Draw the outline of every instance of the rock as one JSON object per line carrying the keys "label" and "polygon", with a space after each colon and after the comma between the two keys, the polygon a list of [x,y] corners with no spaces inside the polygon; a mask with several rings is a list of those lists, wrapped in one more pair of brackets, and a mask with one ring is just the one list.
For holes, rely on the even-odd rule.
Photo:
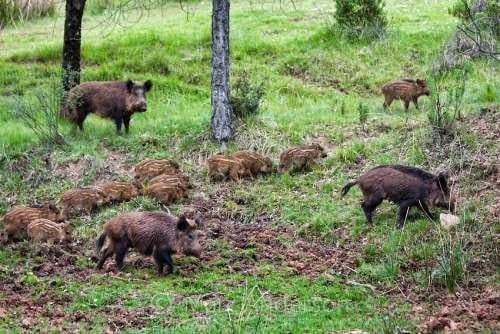
{"label": "rock", "polygon": [[460,222],[460,220],[458,216],[451,214],[445,214],[441,213],[440,216],[440,222],[442,227],[447,230],[451,229],[451,227],[452,227],[459,224]]}

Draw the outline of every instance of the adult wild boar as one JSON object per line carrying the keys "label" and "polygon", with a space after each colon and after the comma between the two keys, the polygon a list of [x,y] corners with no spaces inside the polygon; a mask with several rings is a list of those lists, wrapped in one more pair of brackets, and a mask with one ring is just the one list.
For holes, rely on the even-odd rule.
{"label": "adult wild boar", "polygon": [[63,116],[70,120],[83,130],[83,122],[89,113],[94,113],[100,117],[112,119],[115,122],[117,133],[121,133],[122,124],[125,124],[125,130],[128,134],[130,121],[133,113],[138,112],[145,112],[147,109],[146,94],[152,87],[152,82],[148,80],[142,83],[130,80],[126,81],[90,82],[81,84],[71,89],[69,93],[64,107],[62,111]]}
{"label": "adult wild boar", "polygon": [[448,182],[449,176],[448,172],[441,172],[437,176],[415,167],[396,165],[383,165],[372,169],[354,181],[346,184],[342,190],[342,196],[346,195],[351,187],[357,184],[361,189],[364,196],[361,206],[365,214],[368,223],[372,223],[372,215],[377,206],[385,199],[389,200],[399,205],[397,220],[397,225],[399,228],[403,227],[408,212],[411,207],[417,207],[430,217],[434,217],[429,210],[429,206],[453,210],[454,208],[449,189]]}
{"label": "adult wild boar", "polygon": [[383,106],[386,108],[390,106],[393,100],[397,99],[404,101],[405,111],[408,110],[410,102],[413,102],[416,108],[419,109],[418,102],[418,98],[423,95],[430,95],[430,93],[425,80],[402,79],[390,82],[384,85],[381,89],[385,99]]}
{"label": "adult wild boar", "polygon": [[[131,212],[114,217],[104,225],[104,232],[97,241],[97,251],[101,256],[96,268],[101,269],[107,258],[114,254],[117,267],[121,270],[123,266],[123,260],[130,246],[143,255],[153,255],[158,268],[159,275],[163,275],[163,268],[166,263],[169,273],[173,271],[173,262],[170,254],[179,253],[195,256],[199,258],[202,250],[199,240],[201,222],[197,216],[194,220],[188,219],[183,215],[177,218],[163,212]],[[103,250],[104,243],[106,246]]]}

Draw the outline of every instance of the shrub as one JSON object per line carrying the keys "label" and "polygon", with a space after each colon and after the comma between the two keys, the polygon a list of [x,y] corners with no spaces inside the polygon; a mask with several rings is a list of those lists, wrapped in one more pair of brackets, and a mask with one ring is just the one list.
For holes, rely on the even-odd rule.
{"label": "shrub", "polygon": [[368,112],[369,114],[368,108],[367,106],[360,102],[358,106],[359,120],[360,123],[364,131],[364,127],[366,122],[368,118]]}
{"label": "shrub", "polygon": [[450,292],[454,292],[459,283],[464,280],[466,272],[466,260],[462,249],[459,244],[454,244],[451,242],[444,247],[443,247],[441,256],[436,267],[432,272],[431,278],[434,282],[447,287]]}
{"label": "shrub", "polygon": [[232,88],[231,103],[234,115],[240,118],[255,114],[258,112],[262,98],[264,95],[264,83],[262,82],[255,84],[251,83],[248,77],[248,73],[245,71],[238,75]]}
{"label": "shrub", "polygon": [[39,17],[50,16],[54,15],[57,8],[57,4],[56,0],[0,0],[0,29],[17,21],[24,21]]}
{"label": "shrub", "polygon": [[383,0],[335,0],[336,6],[336,11],[334,16],[339,29],[349,37],[364,37],[371,38],[378,37],[384,34],[387,24],[386,15],[384,9],[385,4]]}
{"label": "shrub", "polygon": [[59,114],[62,91],[61,87],[55,83],[47,90],[40,89],[34,92],[33,96],[16,97],[12,100],[11,111],[15,117],[19,118],[28,128],[30,128],[42,144],[53,145],[64,145],[65,141],[63,136],[60,131],[59,122],[60,118]]}

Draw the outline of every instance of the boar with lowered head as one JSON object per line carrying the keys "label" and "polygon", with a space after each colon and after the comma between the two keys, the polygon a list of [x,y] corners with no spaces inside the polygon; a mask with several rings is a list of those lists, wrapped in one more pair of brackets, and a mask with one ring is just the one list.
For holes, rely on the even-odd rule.
{"label": "boar with lowered head", "polygon": [[409,107],[410,102],[413,102],[416,108],[419,109],[418,102],[418,98],[423,95],[430,95],[430,93],[425,80],[402,79],[390,82],[384,85],[381,89],[385,99],[383,106],[386,108],[390,106],[393,100],[397,99],[403,101],[405,106],[405,111],[407,111]]}
{"label": "boar with lowered head", "polygon": [[178,163],[172,160],[166,159],[145,159],[137,164],[134,168],[134,172],[135,178],[138,182],[148,181],[157,176],[163,174],[167,174],[171,175],[180,174],[180,169]]}
{"label": "boar with lowered head", "polygon": [[322,146],[318,144],[313,144],[309,145],[303,145],[288,149],[281,153],[280,158],[279,172],[292,171],[299,171],[309,169],[314,166],[319,164],[321,158],[327,157],[327,155]]}
{"label": "boar with lowered head", "polygon": [[68,223],[57,223],[47,219],[36,219],[30,223],[27,227],[27,231],[28,235],[32,240],[42,242],[46,242],[49,244],[53,244],[57,241],[72,241],[71,229]]}
{"label": "boar with lowered head", "polygon": [[212,181],[231,179],[233,181],[239,182],[241,178],[251,176],[250,170],[239,160],[235,158],[229,157],[222,155],[212,155],[207,160],[208,175]]}
{"label": "boar with lowered head", "polygon": [[52,204],[38,207],[18,207],[13,209],[6,214],[3,219],[4,223],[5,232],[8,239],[14,237],[18,232],[21,233],[26,232],[27,226],[33,221],[41,218],[59,222],[64,221],[64,217],[56,206]]}
{"label": "boar with lowered head", "polygon": [[81,84],[71,89],[68,94],[64,107],[62,109],[62,115],[78,126],[83,131],[83,123],[89,113],[94,113],[100,117],[112,119],[116,126],[117,133],[121,133],[122,124],[125,124],[125,131],[129,133],[129,126],[132,115],[136,112],[145,112],[147,108],[146,94],[152,87],[152,82],[148,80],[144,82],[136,82],[130,80],[126,81],[90,82]]}
{"label": "boar with lowered head", "polygon": [[186,191],[191,188],[192,188],[192,185],[188,177],[184,175],[180,174],[162,174],[152,178],[149,182],[149,187],[151,187],[157,184],[171,185],[180,187],[181,188]]}
{"label": "boar with lowered head", "polygon": [[171,204],[181,198],[188,196],[186,189],[179,185],[173,184],[156,183],[151,185],[145,190],[144,195],[149,197],[154,198],[164,204]]}
{"label": "boar with lowered head", "polygon": [[236,159],[240,161],[250,172],[252,176],[256,176],[260,174],[264,174],[272,172],[273,166],[271,159],[267,157],[263,156],[251,151],[243,150],[244,151],[239,151],[231,155],[231,157]]}
{"label": "boar with lowered head", "polygon": [[117,267],[121,270],[123,266],[123,261],[128,249],[133,248],[138,252],[147,256],[152,255],[157,265],[159,275],[163,275],[163,267],[167,264],[169,274],[173,269],[173,262],[170,254],[181,253],[199,258],[202,250],[199,240],[201,222],[197,216],[194,220],[188,219],[183,215],[177,218],[163,212],[131,212],[114,217],[104,225],[104,232],[97,241],[97,250],[101,257],[96,268],[101,269],[107,258],[114,254]]}
{"label": "boar with lowered head", "polygon": [[126,201],[138,196],[139,196],[140,192],[140,188],[139,184],[128,182],[112,181],[99,185],[99,186],[106,197],[109,201]]}
{"label": "boar with lowered head", "polygon": [[83,210],[86,214],[90,214],[94,208],[109,203],[110,199],[106,195],[102,188],[98,186],[90,186],[79,189],[71,190],[66,192],[61,196],[60,203],[64,217],[68,217],[69,212],[73,210]]}
{"label": "boar with lowered head", "polygon": [[372,223],[372,218],[373,212],[380,203],[385,199],[393,202],[399,206],[397,221],[397,225],[399,228],[403,227],[408,212],[411,207],[417,207],[430,217],[434,217],[429,210],[429,207],[438,207],[451,210],[454,209],[453,201],[450,196],[450,189],[448,185],[449,174],[446,172],[441,172],[437,176],[415,167],[396,165],[385,165],[376,167],[367,172],[356,180],[345,185],[342,190],[342,197],[346,194],[352,186],[357,185],[360,187],[364,197],[361,206],[365,214],[368,223]]}

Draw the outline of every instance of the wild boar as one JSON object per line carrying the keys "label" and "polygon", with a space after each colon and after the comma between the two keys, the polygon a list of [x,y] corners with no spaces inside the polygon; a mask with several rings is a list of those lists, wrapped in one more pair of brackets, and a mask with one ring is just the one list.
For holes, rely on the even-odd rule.
{"label": "wild boar", "polygon": [[109,201],[126,201],[131,199],[140,195],[140,189],[138,184],[127,182],[112,181],[99,185],[99,186],[106,197]]}
{"label": "wild boar", "polygon": [[180,173],[179,164],[173,160],[163,159],[159,160],[153,159],[145,159],[136,165],[134,168],[135,179],[139,182],[149,181],[151,179],[157,176],[163,174],[167,174],[174,175]]}
{"label": "wild boar", "polygon": [[47,219],[36,219],[30,223],[27,227],[27,231],[28,235],[32,240],[42,242],[46,242],[49,244],[53,244],[57,241],[72,241],[72,234],[69,224],[65,224],[57,223]]}
{"label": "wild boar", "polygon": [[60,202],[59,202],[62,208],[62,213],[64,217],[68,217],[69,212],[73,210],[83,210],[87,215],[91,213],[93,209],[99,206],[104,205],[110,202],[110,200],[102,188],[98,186],[91,186],[78,189],[70,190],[64,193],[61,197]]}
{"label": "wild boar", "polygon": [[124,124],[126,133],[129,133],[129,126],[132,115],[136,112],[145,112],[147,109],[146,94],[152,87],[152,82],[148,80],[144,82],[135,82],[131,80],[126,81],[90,82],[81,84],[71,89],[68,94],[65,104],[61,111],[62,115],[69,120],[74,123],[83,131],[83,123],[89,113],[94,113],[100,117],[112,119],[115,123],[117,133],[121,133],[122,124]]}
{"label": "wild boar", "polygon": [[303,145],[292,148],[286,150],[280,154],[280,159],[279,172],[292,171],[290,172],[305,170],[309,169],[314,166],[319,164],[321,158],[325,158],[327,155],[322,146],[318,144],[313,144],[309,145]]}
{"label": "wild boar", "polygon": [[453,201],[450,196],[450,189],[448,185],[449,176],[448,172],[441,172],[437,176],[415,167],[398,165],[383,165],[372,169],[352,182],[347,183],[343,188],[341,194],[342,196],[346,195],[350,188],[357,184],[361,189],[364,197],[361,206],[365,214],[368,223],[372,224],[372,218],[373,212],[380,203],[385,199],[392,201],[399,206],[397,218],[397,225],[399,228],[403,227],[408,212],[411,207],[417,207],[423,211],[428,217],[433,217],[428,206],[454,210]]}
{"label": "wild boar", "polygon": [[154,198],[161,202],[165,204],[171,204],[179,199],[187,196],[187,191],[179,185],[166,184],[160,183],[156,183],[151,185],[145,190],[144,195],[149,197]]}
{"label": "wild boar", "polygon": [[64,217],[59,209],[53,204],[37,207],[18,207],[13,209],[6,214],[3,219],[5,231],[7,239],[14,237],[16,234],[25,232],[28,225],[33,221],[41,218],[59,222],[64,221]]}
{"label": "wild boar", "polygon": [[263,156],[251,151],[243,150],[244,151],[239,151],[231,155],[231,157],[236,159],[240,161],[250,172],[253,176],[257,176],[259,174],[264,174],[272,172],[273,166],[271,159],[267,157]]}
{"label": "wild boar", "polygon": [[410,102],[413,102],[416,108],[419,109],[418,102],[418,98],[423,95],[430,95],[430,92],[427,86],[427,82],[424,80],[403,79],[390,82],[384,85],[381,89],[385,99],[383,106],[386,108],[390,106],[393,100],[397,99],[404,101],[405,111],[408,111],[409,106]]}
{"label": "wild boar", "polygon": [[162,174],[152,178],[149,182],[149,187],[150,187],[157,184],[164,184],[178,186],[185,190],[192,188],[192,185],[188,177],[184,175],[180,174],[173,174],[175,175],[167,174]]}
{"label": "wild boar", "polygon": [[[96,246],[100,259],[97,265],[97,269],[101,269],[107,258],[114,254],[116,263],[119,270],[123,269],[123,261],[128,249],[132,247],[138,252],[147,256],[152,255],[157,265],[158,275],[163,275],[163,268],[166,263],[168,269],[167,274],[173,272],[173,262],[170,254],[181,253],[199,258],[202,250],[199,240],[201,223],[197,216],[195,220],[187,219],[183,214],[179,218],[160,212],[131,212],[114,217],[104,225],[104,232],[99,238]],[[106,246],[103,250],[104,243]]]}
{"label": "wild boar", "polygon": [[207,158],[208,175],[213,181],[218,180],[224,180],[228,178],[234,181],[239,182],[241,177],[251,176],[251,172],[238,160],[234,158],[221,155],[214,155]]}

